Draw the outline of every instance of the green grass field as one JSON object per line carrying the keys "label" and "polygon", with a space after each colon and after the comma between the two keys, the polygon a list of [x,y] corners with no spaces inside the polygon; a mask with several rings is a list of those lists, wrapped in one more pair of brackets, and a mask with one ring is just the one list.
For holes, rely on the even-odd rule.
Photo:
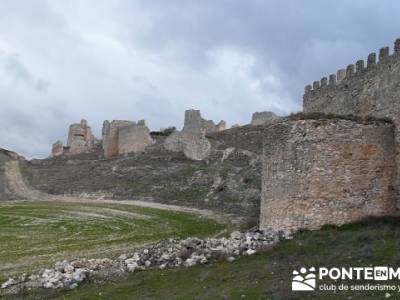
{"label": "green grass field", "polygon": [[202,218],[191,214],[146,208],[123,204],[80,203],[72,202],[5,202],[0,204],[0,281],[12,275],[39,269],[48,266],[52,266],[55,261],[63,259],[72,259],[82,257],[94,258],[99,257],[114,257],[125,251],[130,250],[134,247],[168,238],[182,238],[190,236],[206,236],[214,234],[222,230],[223,226],[209,219]]}
{"label": "green grass field", "polygon": [[[270,252],[249,257],[243,257],[232,263],[224,262],[215,263],[210,265],[159,271],[157,270],[140,272],[110,279],[106,281],[88,282],[74,290],[66,291],[58,291],[40,290],[29,295],[25,295],[25,299],[141,299],[274,299],[282,300],[301,299],[385,299],[385,292],[299,292],[291,292],[290,284],[292,271],[303,266],[328,267],[371,266],[387,266],[398,267],[400,262],[400,219],[384,219],[344,226],[340,228],[327,227],[322,230],[310,232],[306,231],[298,233],[293,240],[287,240],[283,242]],[[391,293],[390,299],[400,299],[400,293]]]}

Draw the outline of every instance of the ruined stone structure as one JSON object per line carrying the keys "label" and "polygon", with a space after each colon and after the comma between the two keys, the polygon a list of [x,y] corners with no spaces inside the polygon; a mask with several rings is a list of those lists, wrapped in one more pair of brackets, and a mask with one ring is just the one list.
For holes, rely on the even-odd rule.
{"label": "ruined stone structure", "polygon": [[137,122],[121,120],[115,120],[111,122],[104,120],[102,133],[103,137],[103,143],[104,157],[109,158],[118,155],[143,152],[147,146],[153,143],[153,141],[151,137],[149,128],[145,125],[145,121],[141,120]]}
{"label": "ruined stone structure", "polygon": [[220,121],[216,126],[213,121],[204,119],[202,118],[199,110],[187,110],[185,113],[185,119],[182,131],[176,131],[167,138],[164,144],[165,148],[168,150],[176,152],[182,152],[189,158],[195,160],[202,160],[209,156],[211,149],[211,145],[206,136],[207,133],[213,133],[225,130],[225,121]]}
{"label": "ruined stone structure", "polygon": [[[400,39],[395,42],[394,53],[390,55],[389,47],[381,48],[378,62],[375,53],[369,54],[366,66],[362,60],[338,72],[306,86],[303,105],[304,113],[317,113],[338,115],[354,115],[365,120],[342,120],[338,117],[326,116],[324,120],[283,121],[266,128],[263,162],[262,197],[260,220],[260,227],[279,229],[318,228],[324,224],[334,224],[339,225],[371,216],[396,215],[399,199],[400,165],[399,153],[400,131],[400,46]],[[373,118],[384,118],[384,122],[373,121]],[[387,120],[391,120],[393,125],[389,124]]]}
{"label": "ruined stone structure", "polygon": [[252,126],[263,125],[278,121],[281,118],[272,112],[266,111],[263,112],[257,112],[253,113],[251,123]]}
{"label": "ruined stone structure", "polygon": [[64,154],[64,146],[62,141],[59,141],[55,142],[52,146],[52,157],[56,157]]}
{"label": "ruined stone structure", "polygon": [[69,154],[77,154],[89,152],[94,149],[95,142],[95,138],[92,133],[91,129],[87,124],[86,120],[82,119],[79,124],[74,124],[70,125],[67,145]]}
{"label": "ruined stone structure", "polygon": [[211,120],[206,120],[201,117],[201,115],[200,110],[195,110],[191,109],[185,111],[185,117],[184,126],[182,131],[194,131],[198,132],[203,130],[206,134],[209,133],[218,132],[224,130],[225,130],[226,125],[225,121],[221,120],[218,124],[216,124]]}
{"label": "ruined stone structure", "polygon": [[265,134],[263,159],[262,194],[260,225],[261,229],[288,230],[303,228],[316,229],[325,224],[334,224],[339,225],[359,220],[367,216],[382,216],[394,214],[396,204],[393,186],[396,171],[395,160],[395,148],[393,136],[394,126],[384,121],[367,123],[338,119],[333,120],[313,120],[283,121],[267,128]]}
{"label": "ruined stone structure", "polygon": [[52,146],[51,156],[53,157],[60,156],[64,154],[69,154],[73,155],[77,154],[86,153],[93,151],[96,143],[96,139],[92,133],[91,127],[87,125],[87,121],[83,118],[80,123],[70,125],[68,135],[67,145],[65,148],[62,141],[55,142]]}

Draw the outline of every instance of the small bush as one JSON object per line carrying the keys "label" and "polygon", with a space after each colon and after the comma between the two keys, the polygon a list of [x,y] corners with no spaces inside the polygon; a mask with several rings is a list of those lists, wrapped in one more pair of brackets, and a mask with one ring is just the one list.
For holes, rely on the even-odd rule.
{"label": "small bush", "polygon": [[307,113],[300,112],[298,113],[292,114],[287,117],[288,120],[319,120],[323,119],[327,120],[331,119],[342,120],[348,120],[357,122],[362,123],[371,123],[380,122],[393,123],[391,119],[384,117],[380,118],[373,116],[369,115],[365,116],[358,116],[351,114],[344,115],[328,113],[313,112]]}
{"label": "small bush", "polygon": [[161,127],[160,131],[156,131],[150,132],[150,135],[155,136],[168,136],[172,134],[172,133],[176,131],[176,127],[174,126],[171,127],[165,128],[166,129],[162,128]]}

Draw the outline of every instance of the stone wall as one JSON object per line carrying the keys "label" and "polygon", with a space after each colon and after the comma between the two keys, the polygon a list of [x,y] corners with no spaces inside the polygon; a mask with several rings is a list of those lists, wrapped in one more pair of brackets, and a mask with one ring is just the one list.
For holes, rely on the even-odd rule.
{"label": "stone wall", "polygon": [[64,146],[62,141],[59,141],[55,142],[52,146],[52,157],[56,157],[64,154]]}
{"label": "stone wall", "polygon": [[185,119],[182,131],[177,131],[171,134],[166,140],[163,146],[168,150],[176,152],[183,152],[187,158],[195,160],[202,160],[208,157],[211,152],[211,144],[206,137],[206,134],[220,132],[225,130],[225,121],[220,121],[216,126],[213,121],[204,119],[202,118],[199,110],[187,110],[185,113]]}
{"label": "stone wall", "polygon": [[137,123],[132,121],[120,120],[113,120],[112,122],[104,121],[102,133],[103,137],[103,144],[104,156],[108,158],[122,154],[142,152],[145,148],[153,142],[150,136],[150,131],[146,125],[144,120],[142,120]]}
{"label": "stone wall", "polygon": [[366,68],[363,60],[359,60],[355,65],[349,65],[346,70],[343,69],[334,74],[329,75],[329,80],[325,77],[311,85],[306,86],[305,90],[303,106],[305,112],[318,112],[340,114],[371,115],[379,117],[388,117],[392,119],[397,123],[400,122],[400,102],[396,100],[400,99],[400,39],[395,41],[395,50],[393,54],[389,56],[389,47],[381,48],[379,55],[379,61],[376,63],[376,53],[371,53],[368,57]]}
{"label": "stone wall", "polygon": [[263,125],[278,121],[280,118],[275,113],[267,111],[263,111],[265,112],[257,112],[253,113],[251,123],[252,126]]}
{"label": "stone wall", "polygon": [[226,125],[225,121],[221,120],[217,125],[211,120],[206,120],[201,117],[201,115],[200,110],[195,110],[191,109],[185,111],[185,117],[184,126],[182,131],[193,131],[198,132],[204,130],[206,134],[207,133],[216,132],[224,130]]}
{"label": "stone wall", "polygon": [[130,125],[121,127],[119,128],[118,137],[118,154],[127,154],[132,152],[135,153],[143,152],[147,146],[154,142],[150,136],[150,132],[149,128],[145,124],[145,120],[140,120],[137,124],[134,122]]}
{"label": "stone wall", "polygon": [[70,125],[67,145],[69,154],[77,154],[84,153],[92,151],[95,145],[95,138],[92,133],[91,129],[87,124],[86,120],[82,119],[79,124],[74,124]]}
{"label": "stone wall", "polygon": [[335,119],[337,120],[305,120],[280,122],[267,127],[264,142],[260,228],[278,230],[295,230],[301,228],[317,229],[325,224],[339,225],[359,220],[368,216],[395,215],[395,195],[394,191],[395,165],[394,128],[392,124],[384,122],[360,123],[352,121]]}
{"label": "stone wall", "polygon": [[[306,86],[305,90],[303,106],[305,112],[316,112],[340,114],[368,115],[391,118],[396,126],[396,131],[397,153],[400,153],[400,56],[400,39],[395,41],[394,52],[391,56],[388,47],[380,49],[378,62],[377,63],[376,53],[371,53],[368,57],[366,67],[363,60],[357,61],[356,65],[349,65],[346,70],[342,69],[329,76],[329,81],[326,77],[310,85]],[[400,157],[397,157],[397,172],[400,174]],[[397,197],[400,204],[400,189],[397,189]],[[399,177],[396,186],[400,186],[400,176]]]}

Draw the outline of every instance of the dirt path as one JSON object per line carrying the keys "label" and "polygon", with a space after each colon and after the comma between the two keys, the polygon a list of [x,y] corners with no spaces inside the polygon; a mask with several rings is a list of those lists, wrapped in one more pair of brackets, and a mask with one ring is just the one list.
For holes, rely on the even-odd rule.
{"label": "dirt path", "polygon": [[152,208],[164,210],[175,211],[196,214],[208,218],[210,218],[220,223],[227,224],[227,223],[236,224],[241,224],[242,219],[230,214],[225,214],[204,209],[199,209],[190,207],[164,204],[160,203],[137,200],[123,200],[101,199],[80,198],[57,195],[52,195],[38,191],[30,187],[25,181],[20,171],[19,162],[17,161],[11,161],[6,163],[5,168],[5,174],[8,182],[7,184],[10,191],[17,195],[20,200],[11,201],[14,202],[30,200],[41,201],[52,201],[88,203],[98,203],[121,204]]}

